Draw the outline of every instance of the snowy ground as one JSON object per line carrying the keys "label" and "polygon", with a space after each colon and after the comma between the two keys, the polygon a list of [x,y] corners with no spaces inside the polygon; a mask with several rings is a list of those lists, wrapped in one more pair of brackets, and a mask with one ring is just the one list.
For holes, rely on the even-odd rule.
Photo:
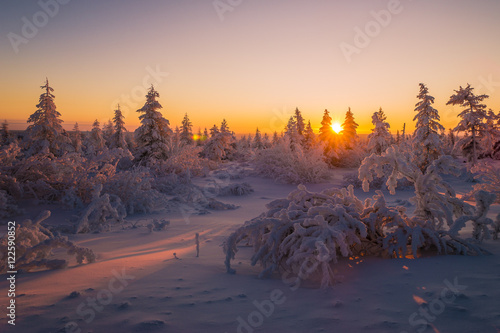
{"label": "snowy ground", "polygon": [[[15,327],[8,325],[6,315],[0,317],[0,332],[173,332],[177,333],[192,332],[420,332],[500,332],[500,241],[488,241],[482,245],[494,255],[478,257],[443,256],[409,259],[354,258],[339,263],[337,271],[344,278],[335,286],[326,290],[317,289],[317,285],[293,276],[277,276],[263,280],[257,279],[260,268],[250,266],[251,248],[241,247],[234,263],[237,275],[226,275],[221,244],[229,234],[245,221],[255,217],[265,210],[265,203],[285,196],[296,186],[276,184],[267,179],[248,177],[243,180],[251,184],[256,191],[248,196],[220,198],[222,201],[239,205],[238,210],[213,212],[207,215],[182,216],[164,212],[128,217],[127,221],[145,224],[154,218],[168,219],[172,224],[164,231],[150,233],[146,227],[119,229],[106,233],[70,236],[79,245],[92,248],[99,258],[96,263],[79,266],[73,265],[64,270],[37,272],[17,275],[17,319]],[[314,191],[338,185],[344,171],[337,171],[333,182],[307,186]],[[385,192],[389,204],[412,197],[412,191],[399,191],[395,197]],[[65,219],[71,212],[53,211],[52,224]],[[200,233],[201,246],[200,257],[196,257],[194,237],[196,232]],[[6,300],[7,282],[4,275],[0,281],[1,299]],[[464,194],[470,184],[454,182],[454,186]],[[35,214],[46,207],[30,207],[27,212]],[[361,199],[372,195],[356,190]],[[498,213],[499,209],[496,205],[491,215]]]}

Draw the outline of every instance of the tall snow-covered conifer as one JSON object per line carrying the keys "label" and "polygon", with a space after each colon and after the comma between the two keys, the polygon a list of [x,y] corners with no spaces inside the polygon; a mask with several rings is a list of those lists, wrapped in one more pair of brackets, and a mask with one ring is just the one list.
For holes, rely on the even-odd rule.
{"label": "tall snow-covered conifer", "polygon": [[103,136],[103,133],[100,127],[100,122],[96,119],[92,125],[92,129],[87,138],[86,143],[87,155],[91,157],[96,156],[105,149],[106,145],[105,144],[105,140]]}
{"label": "tall snow-covered conifer", "polygon": [[264,149],[265,147],[265,145],[263,143],[261,134],[259,129],[257,127],[256,132],[256,133],[253,139],[252,147],[258,150]]}
{"label": "tall snow-covered conifer", "polygon": [[190,121],[187,113],[185,113],[185,115],[182,121],[181,127],[180,140],[181,144],[188,145],[192,144],[194,140],[193,139],[192,125],[191,121]]}
{"label": "tall snow-covered conifer", "polygon": [[385,121],[386,119],[385,113],[383,111],[381,107],[378,112],[375,112],[372,116],[372,122],[374,126],[371,133],[368,137],[368,150],[373,153],[380,155],[390,146],[392,141],[392,137],[389,131],[390,125]]}
{"label": "tall snow-covered conifer", "polygon": [[10,136],[9,127],[7,120],[5,120],[2,124],[1,136],[1,140],[0,144],[4,145],[9,143]]}
{"label": "tall snow-covered conifer", "polygon": [[313,148],[316,144],[316,136],[312,128],[311,122],[309,120],[308,123],[305,128],[304,134],[303,145],[305,149],[309,149]]}
{"label": "tall snow-covered conifer", "polygon": [[332,119],[330,116],[329,111],[325,109],[321,123],[321,127],[319,131],[319,139],[323,142],[328,144],[332,139],[334,133],[332,127]]}
{"label": "tall snow-covered conifer", "polygon": [[439,122],[440,118],[437,110],[432,107],[434,101],[434,97],[430,95],[428,89],[425,84],[420,83],[420,91],[417,97],[420,101],[415,106],[415,110],[417,113],[413,120],[416,121],[416,129],[413,135],[412,142],[413,151],[416,159],[415,162],[418,167],[424,172],[429,165],[441,155],[443,154],[442,148],[443,144],[439,132],[444,131],[444,127]]}
{"label": "tall snow-covered conifer", "polygon": [[81,153],[82,151],[82,136],[81,132],[79,128],[78,122],[77,121],[74,125],[73,130],[73,136],[72,141],[74,148],[77,153]]}
{"label": "tall snow-covered conifer", "polygon": [[159,109],[163,108],[157,100],[159,94],[152,85],[146,96],[146,102],[142,108],[136,111],[141,114],[140,117],[141,125],[135,132],[137,147],[136,159],[140,161],[163,160],[168,159],[171,147],[171,141],[172,131],[169,126],[170,124],[168,120],[164,118],[159,110]]}
{"label": "tall snow-covered conifer", "polygon": [[486,128],[485,120],[487,120],[486,105],[482,104],[483,100],[489,97],[488,95],[475,95],[473,92],[474,89],[469,84],[464,88],[460,86],[450,98],[446,105],[458,105],[465,109],[458,115],[461,119],[460,123],[455,127],[454,131],[465,133],[465,137],[456,144],[459,144],[463,154],[473,166],[476,164],[479,153],[481,149],[480,144],[480,140],[484,135]]}
{"label": "tall snow-covered conifer", "polygon": [[117,105],[117,107],[114,111],[113,123],[114,125],[114,132],[112,140],[111,148],[117,148],[128,149],[128,145],[125,136],[127,130],[125,127],[124,117],[122,111],[121,113],[120,105]]}
{"label": "tall snow-covered conifer", "polygon": [[351,111],[350,106],[346,113],[345,120],[342,125],[342,129],[341,133],[346,149],[351,150],[354,148],[358,140],[357,130],[358,124],[354,121],[354,117]]}
{"label": "tall snow-covered conifer", "polygon": [[27,123],[33,123],[27,127],[25,138],[28,150],[27,152],[28,156],[36,154],[42,150],[47,149],[56,156],[60,156],[72,149],[71,145],[71,141],[68,135],[61,125],[63,121],[60,118],[61,114],[56,110],[56,106],[54,102],[53,88],[49,86],[48,78],[45,83],[41,88],[45,91],[40,96],[36,111],[28,118]]}
{"label": "tall snow-covered conifer", "polygon": [[303,136],[304,134],[305,128],[305,124],[304,119],[302,115],[300,110],[297,107],[295,110],[295,113],[293,117],[296,125],[296,129],[297,133],[299,136]]}

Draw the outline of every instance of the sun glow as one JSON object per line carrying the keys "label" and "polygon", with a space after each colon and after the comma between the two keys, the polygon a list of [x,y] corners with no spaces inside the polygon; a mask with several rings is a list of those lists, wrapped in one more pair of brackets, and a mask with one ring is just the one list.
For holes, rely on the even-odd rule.
{"label": "sun glow", "polygon": [[333,123],[331,126],[333,131],[338,134],[339,133],[342,131],[342,127],[340,123]]}

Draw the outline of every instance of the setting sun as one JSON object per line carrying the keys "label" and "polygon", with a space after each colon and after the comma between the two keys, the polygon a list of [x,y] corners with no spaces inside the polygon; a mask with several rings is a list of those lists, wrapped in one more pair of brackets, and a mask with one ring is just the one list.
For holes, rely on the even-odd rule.
{"label": "setting sun", "polygon": [[340,123],[333,123],[331,126],[333,131],[338,134],[339,133],[342,131],[342,127]]}

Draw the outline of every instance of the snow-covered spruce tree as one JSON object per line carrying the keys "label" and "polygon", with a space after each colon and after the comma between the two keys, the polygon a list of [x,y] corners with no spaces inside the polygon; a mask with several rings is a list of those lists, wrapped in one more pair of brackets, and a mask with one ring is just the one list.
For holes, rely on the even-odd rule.
{"label": "snow-covered spruce tree", "polygon": [[262,140],[262,137],[259,129],[257,127],[256,131],[252,144],[252,148],[259,150],[266,148]]}
{"label": "snow-covered spruce tree", "polygon": [[481,151],[480,141],[484,134],[486,127],[485,121],[487,118],[486,109],[486,105],[481,104],[483,100],[489,97],[488,95],[475,95],[473,92],[474,89],[469,84],[464,88],[460,86],[450,98],[446,105],[459,105],[465,109],[458,115],[462,119],[453,131],[460,132],[464,132],[465,136],[460,140],[457,143],[463,154],[468,160],[471,166],[473,166],[477,163],[478,156]]}
{"label": "snow-covered spruce tree", "polygon": [[432,107],[434,101],[434,97],[430,95],[428,89],[425,84],[420,83],[420,91],[417,97],[420,101],[415,106],[415,110],[417,113],[413,120],[416,121],[416,129],[413,135],[412,142],[412,147],[416,158],[415,162],[420,169],[424,172],[429,165],[441,155],[443,154],[443,143],[440,138],[439,131],[444,131],[444,127],[439,122],[440,118],[437,110]]}
{"label": "snow-covered spruce tree", "polygon": [[176,126],[173,132],[173,134],[171,138],[171,150],[174,151],[178,151],[180,148],[181,143],[180,140],[181,131],[179,127],[177,126]]}
{"label": "snow-covered spruce tree", "polygon": [[117,107],[114,111],[113,123],[114,125],[114,133],[112,138],[110,148],[121,148],[125,150],[129,148],[125,136],[127,130],[125,127],[124,117],[118,104]]}
{"label": "snow-covered spruce tree", "polygon": [[10,138],[9,125],[6,119],[2,124],[0,139],[0,146],[2,145],[6,145],[10,143]]}
{"label": "snow-covered spruce tree", "polygon": [[328,143],[330,142],[334,132],[333,133],[332,124],[332,119],[330,116],[329,111],[325,109],[321,123],[321,126],[319,132],[319,140],[327,144]]}
{"label": "snow-covered spruce tree", "polygon": [[272,145],[273,145],[277,144],[280,140],[281,136],[279,136],[277,132],[276,130],[273,134],[272,141],[271,140]]}
{"label": "snow-covered spruce tree", "polygon": [[210,138],[215,136],[220,133],[218,126],[215,123],[211,129],[210,127],[210,134],[209,136]]}
{"label": "snow-covered spruce tree", "polygon": [[495,145],[500,139],[500,130],[499,126],[500,116],[494,113],[492,109],[489,109],[487,113],[486,123],[486,127],[482,144],[484,148],[484,156],[493,157],[495,152]]}
{"label": "snow-covered spruce tree", "polygon": [[338,136],[338,140],[336,150],[337,157],[330,159],[332,165],[340,167],[358,167],[362,159],[365,155],[364,145],[359,145],[359,138],[356,131],[358,124],[354,120],[353,114],[349,108],[346,113],[345,120],[342,126],[342,130]]}
{"label": "snow-covered spruce tree", "polygon": [[287,124],[284,130],[284,136],[286,136],[292,148],[302,144],[302,136],[298,133],[297,123],[294,117],[292,115],[289,119]]}
{"label": "snow-covered spruce tree", "polygon": [[181,145],[189,145],[193,144],[194,140],[193,139],[192,125],[191,121],[190,121],[187,113],[186,112],[182,121],[180,132],[180,141]]}
{"label": "snow-covered spruce tree", "polygon": [[262,138],[262,144],[263,144],[265,148],[269,148],[271,145],[271,141],[270,141],[268,133],[264,133],[263,137]]}
{"label": "snow-covered spruce tree", "polygon": [[300,277],[304,279],[312,278],[319,273],[322,287],[326,287],[335,283],[334,266],[342,257],[359,256],[377,256],[402,258],[411,253],[416,258],[421,250],[433,250],[438,253],[451,253],[476,255],[486,253],[480,247],[462,240],[456,236],[430,228],[423,221],[406,215],[403,207],[388,207],[382,192],[378,191],[372,200],[368,198],[364,203],[355,196],[352,186],[341,189],[334,188],[325,190],[320,193],[309,192],[303,185],[299,185],[298,189],[290,193],[286,199],[278,199],[265,206],[269,209],[257,217],[247,222],[228,237],[222,246],[226,257],[225,264],[228,273],[236,273],[231,266],[231,260],[235,259],[239,242],[245,242],[254,246],[254,253],[251,259],[252,266],[259,263],[264,267],[259,278],[280,271],[297,274],[305,264],[310,274]]}
{"label": "snow-covered spruce tree", "polygon": [[200,155],[212,161],[219,162],[223,160],[229,160],[233,159],[233,155],[235,151],[236,147],[236,139],[233,133],[230,131],[226,120],[224,119],[219,130],[215,124],[212,128],[210,137],[207,141]]}
{"label": "snow-covered spruce tree", "polygon": [[296,125],[296,129],[297,133],[299,136],[303,137],[305,129],[305,124],[304,119],[302,115],[300,109],[299,111],[298,106],[295,110],[293,118]]}
{"label": "snow-covered spruce tree", "polygon": [[310,149],[316,146],[316,136],[312,128],[311,122],[309,120],[308,123],[306,126],[304,133],[303,143],[303,147],[306,149]]}
{"label": "snow-covered spruce tree", "polygon": [[114,126],[112,121],[110,120],[108,120],[108,122],[104,124],[102,132],[106,145],[109,148],[111,148],[112,141],[114,136]]}
{"label": "snow-covered spruce tree", "polygon": [[372,116],[372,123],[374,126],[371,133],[368,137],[368,151],[375,154],[380,155],[392,144],[392,137],[389,131],[390,125],[386,121],[386,117],[381,107],[378,112],[375,112]]}
{"label": "snow-covered spruce tree", "polygon": [[100,122],[96,119],[92,125],[92,129],[88,135],[85,143],[86,149],[86,153],[89,158],[93,158],[95,157],[104,151],[106,147],[104,138],[103,133],[100,127]]}
{"label": "snow-covered spruce tree", "polygon": [[56,106],[54,102],[53,88],[49,84],[48,79],[46,79],[45,84],[40,88],[46,91],[40,95],[39,102],[36,106],[37,110],[28,118],[27,122],[32,124],[28,126],[25,135],[25,140],[27,151],[27,156],[31,156],[47,148],[54,156],[61,156],[65,153],[72,150],[71,141],[68,135],[61,125],[63,121],[60,118],[61,114],[56,110]]}
{"label": "snow-covered spruce tree", "polygon": [[350,107],[346,113],[344,122],[342,125],[342,129],[341,134],[345,149],[352,150],[355,146],[356,148],[359,138],[357,134],[357,128],[359,125],[355,122],[353,114]]}
{"label": "snow-covered spruce tree", "polygon": [[82,134],[79,128],[78,122],[76,122],[73,128],[72,141],[72,142],[75,152],[80,153],[82,152]]}
{"label": "snow-covered spruce tree", "polygon": [[157,100],[159,94],[152,85],[146,96],[146,101],[143,107],[137,111],[140,115],[141,126],[135,130],[135,134],[137,149],[135,156],[137,161],[146,163],[164,160],[168,158],[171,147],[171,141],[172,131],[169,126],[170,124],[168,120],[164,118],[159,110],[163,108]]}
{"label": "snow-covered spruce tree", "polygon": [[332,119],[330,116],[329,111],[325,109],[322,120],[318,138],[323,147],[323,153],[325,160],[328,164],[332,164],[332,161],[336,161],[339,157],[336,150],[336,135],[332,128]]}

